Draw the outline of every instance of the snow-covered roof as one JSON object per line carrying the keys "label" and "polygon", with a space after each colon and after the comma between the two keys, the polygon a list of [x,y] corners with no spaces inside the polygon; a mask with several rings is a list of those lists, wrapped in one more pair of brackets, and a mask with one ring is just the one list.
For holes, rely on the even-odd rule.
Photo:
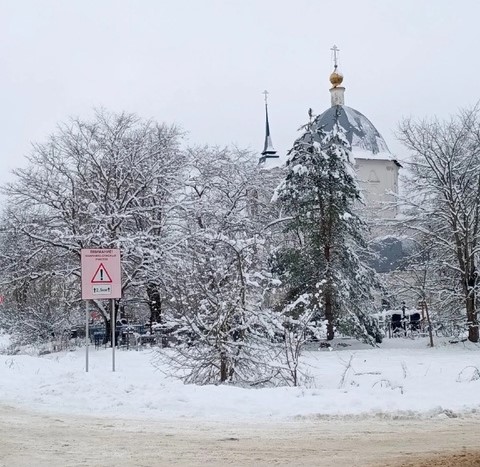
{"label": "snow-covered roof", "polygon": [[327,132],[332,130],[337,119],[341,127],[345,130],[346,136],[352,147],[352,151],[355,158],[360,159],[390,160],[395,161],[394,157],[390,152],[384,139],[368,118],[358,111],[350,107],[343,105],[335,105],[316,117],[314,121],[315,128],[321,128]]}
{"label": "snow-covered roof", "polygon": [[[345,131],[346,136],[351,146],[353,157],[358,160],[372,160],[391,161],[400,167],[402,166],[395,157],[389,150],[385,141],[381,135],[369,119],[360,112],[352,108],[345,105],[334,105],[316,117],[313,123],[314,127],[328,132],[332,130],[338,117],[339,124]],[[260,159],[259,166],[263,169],[271,169],[284,166],[287,157],[278,157],[272,146],[272,153],[273,157],[264,151]],[[268,119],[267,121],[267,137],[269,137]],[[264,147],[267,147],[267,139]]]}
{"label": "snow-covered roof", "polygon": [[261,158],[259,164],[259,168],[268,170],[281,167],[285,165],[286,157],[280,157],[276,156],[278,157],[271,157]]}

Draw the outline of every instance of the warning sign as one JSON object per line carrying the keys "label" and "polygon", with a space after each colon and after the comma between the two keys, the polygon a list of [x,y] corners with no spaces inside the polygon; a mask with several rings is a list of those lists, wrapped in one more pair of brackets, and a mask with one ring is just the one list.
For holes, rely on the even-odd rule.
{"label": "warning sign", "polygon": [[82,284],[82,299],[86,300],[91,299],[108,299],[121,298],[121,273],[120,250],[116,249],[81,249],[81,256]]}
{"label": "warning sign", "polygon": [[91,281],[91,283],[97,284],[98,283],[112,283],[112,280],[105,267],[103,263],[100,263],[96,272]]}

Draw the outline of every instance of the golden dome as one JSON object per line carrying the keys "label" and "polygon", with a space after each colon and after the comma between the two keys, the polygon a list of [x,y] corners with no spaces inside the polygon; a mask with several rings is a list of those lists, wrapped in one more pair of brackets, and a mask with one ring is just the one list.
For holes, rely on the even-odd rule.
{"label": "golden dome", "polygon": [[330,75],[330,81],[334,88],[335,87],[339,86],[342,82],[343,80],[343,76],[342,74],[335,71]]}

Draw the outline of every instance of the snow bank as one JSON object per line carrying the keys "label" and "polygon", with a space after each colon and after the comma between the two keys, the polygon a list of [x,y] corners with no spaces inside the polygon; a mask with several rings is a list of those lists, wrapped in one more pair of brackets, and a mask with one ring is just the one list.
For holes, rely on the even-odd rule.
{"label": "snow bank", "polygon": [[261,389],[246,389],[228,386],[205,386],[185,385],[166,376],[152,366],[153,351],[116,350],[116,372],[111,372],[111,349],[90,350],[90,371],[86,374],[84,349],[39,357],[24,355],[0,355],[0,402],[42,411],[127,418],[171,419],[184,418],[223,420],[251,419],[264,420],[297,417],[346,416],[379,416],[384,417],[409,416],[420,417],[441,414],[452,415],[480,410],[479,346],[459,343],[427,348],[427,339],[391,339],[382,344],[382,348],[365,348],[361,345],[338,346],[333,350],[307,350],[303,358],[303,368],[309,374],[303,387],[285,387]]}
{"label": "snow bank", "polygon": [[5,352],[8,347],[9,347],[11,343],[10,336],[0,330],[0,354]]}

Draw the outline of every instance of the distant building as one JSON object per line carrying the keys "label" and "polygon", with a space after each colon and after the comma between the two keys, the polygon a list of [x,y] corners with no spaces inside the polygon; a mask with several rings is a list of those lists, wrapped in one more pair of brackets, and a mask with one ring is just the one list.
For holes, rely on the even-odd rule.
{"label": "distant building", "polygon": [[[326,110],[315,118],[312,123],[314,127],[329,132],[337,120],[345,132],[348,140],[350,142],[359,184],[364,198],[366,214],[369,219],[390,219],[396,216],[395,196],[398,192],[398,178],[401,165],[390,152],[385,141],[371,121],[360,112],[345,105],[344,100],[345,87],[341,86],[344,77],[337,70],[336,52],[339,50],[334,46],[335,60],[334,70],[330,77],[331,107]],[[276,152],[273,148],[268,117],[267,94],[265,90],[266,135],[264,147],[259,160],[259,166],[266,168],[279,166],[280,160]]]}
{"label": "distant building", "polygon": [[[395,218],[398,213],[395,199],[398,192],[399,170],[402,166],[390,151],[384,139],[369,119],[359,111],[345,105],[345,87],[342,86],[344,76],[338,71],[337,56],[338,49],[334,46],[334,69],[330,77],[331,106],[313,119],[312,125],[327,132],[332,130],[337,121],[343,129],[350,144],[356,170],[358,183],[364,199],[364,206],[358,207],[370,222],[373,240],[372,247],[377,252],[378,258],[372,266],[379,272],[384,273],[402,269],[405,259],[411,249],[411,245],[390,232],[382,225],[383,221]],[[271,170],[274,177],[281,177],[281,166],[284,161],[284,157],[280,158],[273,147],[268,116],[267,91],[264,91],[265,97],[265,107],[266,127],[264,147],[259,160],[259,167],[264,169]]]}
{"label": "distant building", "polygon": [[269,168],[273,165],[278,165],[279,157],[276,150],[274,149],[270,132],[269,120],[268,115],[268,91],[265,90],[263,93],[265,97],[265,117],[266,121],[265,132],[265,136],[264,147],[259,160],[259,166],[265,168]]}
{"label": "distant building", "polygon": [[336,59],[334,70],[330,77],[331,107],[316,117],[313,124],[316,128],[331,131],[337,119],[339,124],[344,130],[352,150],[359,184],[365,201],[367,216],[371,218],[379,218],[383,219],[394,218],[398,212],[394,202],[395,196],[398,192],[398,179],[400,164],[390,152],[385,141],[371,121],[360,112],[345,105],[344,100],[345,87],[341,86],[344,77],[337,71]]}

